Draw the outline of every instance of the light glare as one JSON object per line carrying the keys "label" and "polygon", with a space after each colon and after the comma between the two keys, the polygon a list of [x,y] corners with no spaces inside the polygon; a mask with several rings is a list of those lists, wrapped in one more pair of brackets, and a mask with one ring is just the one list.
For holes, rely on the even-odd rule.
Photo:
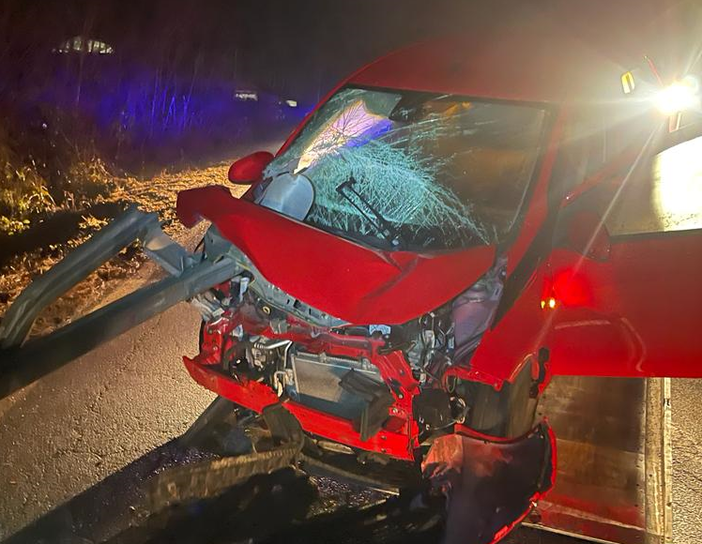
{"label": "light glare", "polygon": [[699,107],[700,103],[700,99],[697,82],[691,78],[685,78],[684,80],[676,82],[664,89],[658,92],[655,98],[656,107],[665,115],[672,115],[687,110],[693,109]]}

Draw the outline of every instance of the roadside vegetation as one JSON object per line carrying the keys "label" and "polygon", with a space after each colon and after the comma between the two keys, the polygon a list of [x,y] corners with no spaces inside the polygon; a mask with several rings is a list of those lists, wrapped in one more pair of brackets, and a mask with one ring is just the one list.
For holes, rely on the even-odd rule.
{"label": "roadside vegetation", "polygon": [[[242,74],[236,39],[222,47],[222,35],[212,31],[214,19],[233,15],[206,9],[194,0],[157,1],[132,12],[116,1],[66,4],[58,0],[38,1],[28,10],[25,0],[7,0],[0,11],[0,316],[31,279],[46,270],[132,203],[159,214],[173,233],[176,191],[193,186],[226,182],[226,171],[242,142],[275,135],[299,120],[301,109],[292,110],[277,92],[252,85]],[[44,313],[37,328],[50,328],[98,301],[112,280],[126,277],[141,265],[142,257],[129,247]]]}

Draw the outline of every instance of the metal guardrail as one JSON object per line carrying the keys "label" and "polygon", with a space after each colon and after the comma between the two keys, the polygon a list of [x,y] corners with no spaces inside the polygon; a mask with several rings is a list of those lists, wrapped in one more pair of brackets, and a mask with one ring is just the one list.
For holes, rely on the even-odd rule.
{"label": "metal guardrail", "polygon": [[[0,327],[0,400],[100,345],[138,325],[182,301],[188,300],[235,275],[238,267],[231,258],[215,256],[211,259],[195,257],[163,233],[156,216],[131,208],[72,252],[23,291],[7,312]],[[135,240],[140,240],[147,254],[171,275],[167,278],[139,289],[45,336],[25,341],[33,323],[42,310]]]}
{"label": "metal guardrail", "polygon": [[43,309],[85,278],[97,268],[136,240],[145,236],[150,229],[156,228],[160,230],[157,215],[140,212],[136,207],[132,207],[121,216],[96,233],[86,242],[72,251],[56,265],[33,281],[18,297],[7,311],[0,325],[0,349],[6,350],[20,346],[24,341],[36,318]]}

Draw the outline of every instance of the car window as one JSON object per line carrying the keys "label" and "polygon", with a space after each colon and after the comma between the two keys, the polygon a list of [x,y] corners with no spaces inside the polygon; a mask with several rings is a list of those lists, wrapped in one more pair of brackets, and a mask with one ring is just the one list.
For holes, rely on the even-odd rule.
{"label": "car window", "polygon": [[588,179],[592,174],[601,169],[605,154],[605,142],[602,119],[600,115],[581,115],[573,116],[567,123],[564,128],[563,144],[561,146],[559,174],[566,194],[584,180]]}
{"label": "car window", "polygon": [[[305,176],[313,189],[313,205],[302,220],[316,227],[382,249],[435,250],[455,249],[501,242],[515,223],[522,208],[541,148],[546,113],[536,107],[484,101],[431,93],[344,88],[319,109],[294,142],[269,165],[264,176],[271,181],[281,176]],[[258,202],[266,206],[265,192]]]}
{"label": "car window", "polygon": [[656,119],[617,104],[614,108],[597,105],[579,108],[571,114],[565,125],[561,150],[559,174],[566,194],[586,180],[600,173],[610,163],[627,154],[635,159],[636,152],[629,151],[640,149],[653,131],[657,130],[658,123]]}
{"label": "car window", "polygon": [[660,152],[641,158],[636,162],[637,153],[629,153],[620,159],[620,167],[606,176],[594,187],[577,198],[568,209],[588,209],[602,217],[611,236],[671,232],[698,229],[702,228],[702,135],[667,148]]}

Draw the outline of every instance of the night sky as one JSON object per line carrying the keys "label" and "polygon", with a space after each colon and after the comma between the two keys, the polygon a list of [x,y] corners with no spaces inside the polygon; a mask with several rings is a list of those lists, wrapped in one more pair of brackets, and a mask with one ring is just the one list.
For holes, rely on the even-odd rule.
{"label": "night sky", "polygon": [[407,44],[438,35],[468,33],[477,28],[538,16],[551,17],[597,48],[604,34],[615,35],[624,48],[635,46],[645,37],[659,42],[654,51],[645,50],[660,62],[670,55],[680,57],[679,51],[660,51],[660,42],[668,49],[680,47],[681,40],[669,38],[687,24],[686,34],[699,37],[700,3],[693,0],[592,0],[584,3],[571,0],[350,0],[147,0],[141,1],[99,0],[0,0],[0,97],[9,88],[22,95],[25,81],[40,81],[56,63],[46,58],[61,41],[80,35],[103,41],[115,48],[112,63],[118,66],[123,78],[142,69],[213,87],[254,88],[297,100],[310,107],[342,78],[380,55]]}
{"label": "night sky", "polygon": [[139,2],[110,0],[2,0],[0,12],[0,38],[7,47],[0,47],[0,63],[22,63],[49,50],[62,40],[78,35],[86,35],[110,43],[123,62],[158,63],[166,56],[176,57],[183,66],[197,62],[208,71],[293,95],[304,95],[313,99],[359,65],[401,45],[439,34],[468,32],[475,26],[532,16],[536,13],[548,13],[587,38],[612,29],[607,24],[616,21],[623,34],[635,36],[652,23],[664,32],[668,23],[658,22],[666,6],[673,6],[681,2],[644,0],[632,2],[512,1],[508,0],[474,1],[444,0],[367,0],[345,1],[313,0],[150,0]]}

